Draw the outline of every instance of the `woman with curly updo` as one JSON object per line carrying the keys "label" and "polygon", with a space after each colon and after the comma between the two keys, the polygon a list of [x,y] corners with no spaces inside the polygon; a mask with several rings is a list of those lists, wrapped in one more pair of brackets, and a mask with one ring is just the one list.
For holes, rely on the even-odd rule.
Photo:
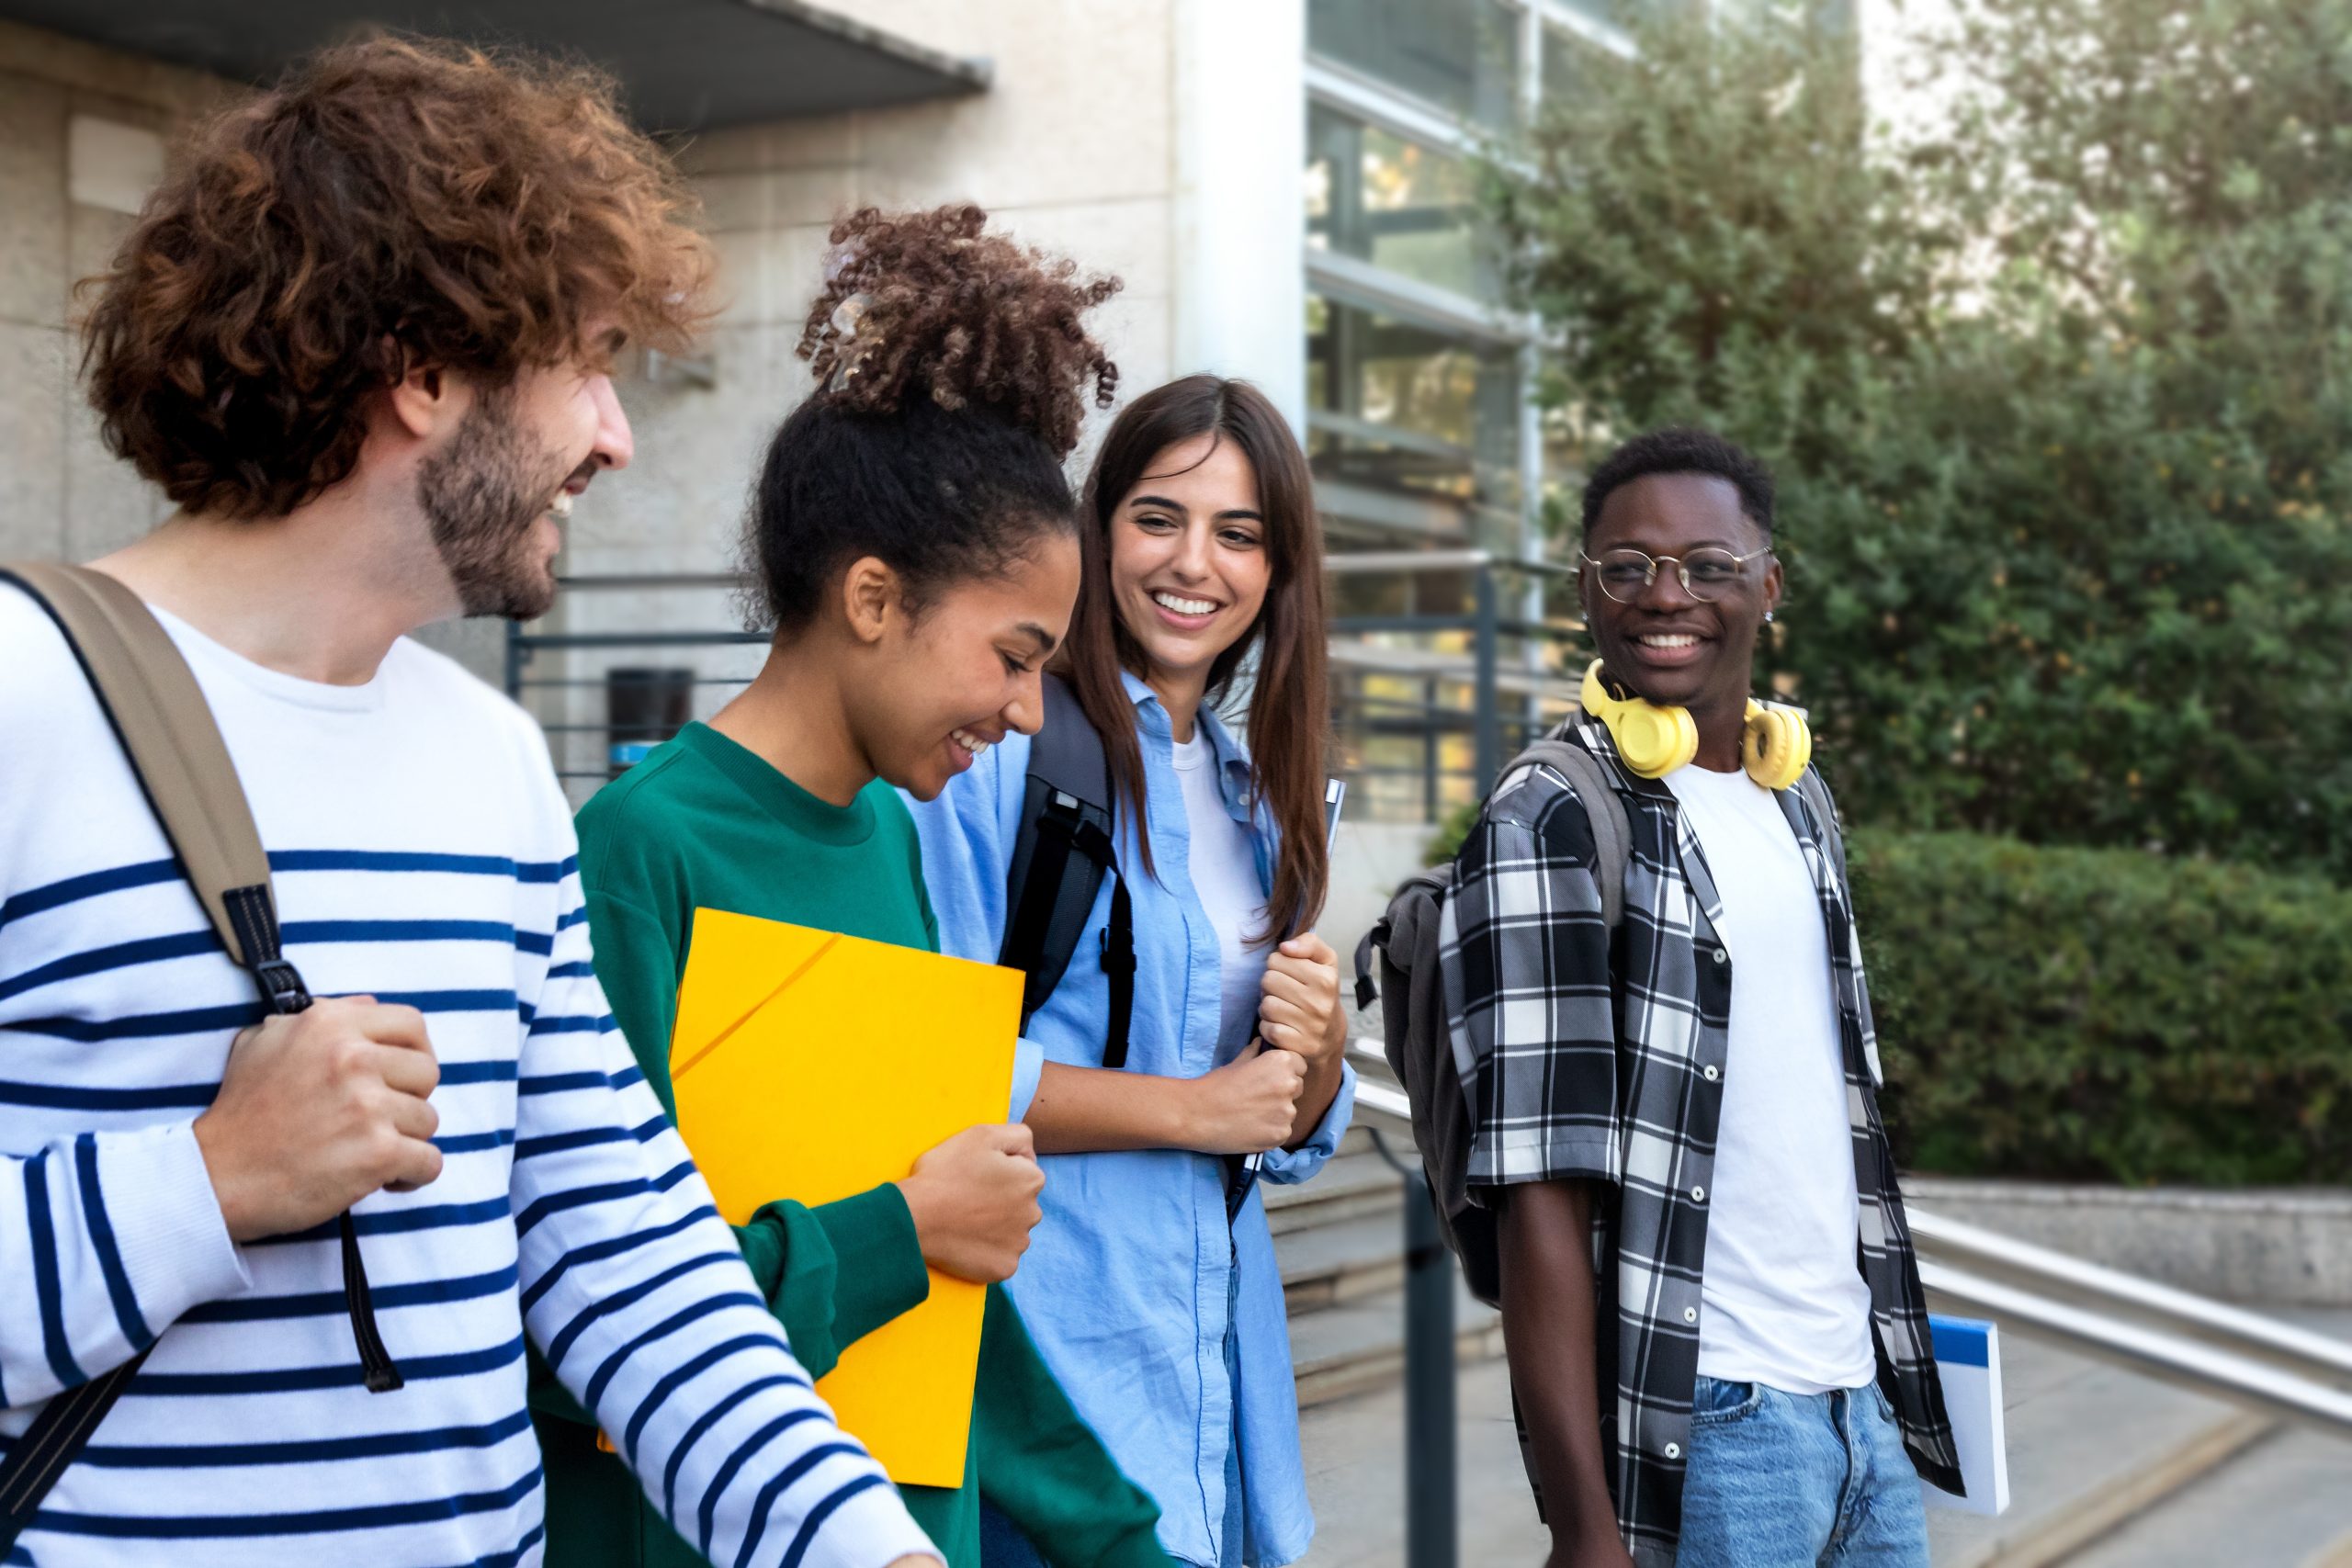
{"label": "woman with curly updo", "polygon": [[[1080,574],[1077,511],[1060,464],[1076,441],[1088,393],[1107,405],[1116,376],[1082,319],[1118,288],[985,231],[986,213],[963,205],[912,215],[861,210],[835,224],[826,277],[799,343],[818,386],[773,438],[752,502],[745,551],[772,647],[759,676],[707,724],[692,723],[589,802],[578,822],[597,975],[650,1081],[673,1110],[668,1048],[696,908],[720,909],[936,951],[915,827],[897,790],[928,800],[999,739],[1037,728],[1042,666],[1064,638]],[[926,1298],[929,1268],[989,1286],[964,1484],[901,1490],[952,1568],[978,1568],[980,1498],[1013,1519],[1058,1562],[1160,1568],[1151,1500],[1125,1479],[1046,1370],[1003,1288],[1027,1246],[1042,1181],[1028,1129],[1017,1122],[972,1127],[925,1154],[907,1179],[812,1209],[779,1197],[737,1231],[755,1278],[808,1371],[821,1377],[849,1345]],[[550,1380],[540,1380],[538,1424],[548,1458],[549,1564],[698,1564],[708,1529],[670,1529]],[[778,1108],[777,1137],[793,1137],[790,1108]]]}
{"label": "woman with curly updo", "polygon": [[[1044,1218],[1012,1292],[1063,1386],[1125,1469],[1159,1501],[1162,1545],[1198,1568],[1271,1568],[1304,1554],[1311,1536],[1281,1282],[1259,1184],[1305,1181],[1334,1153],[1353,1106],[1335,953],[1309,932],[1327,888],[1325,618],[1321,543],[1306,459],[1281,412],[1249,383],[1195,375],[1145,394],[1120,413],[1102,443],[1082,505],[1084,574],[1045,737],[1015,736],[914,813],[946,951],[993,960],[1008,935],[1041,928],[1029,886],[1011,894],[1040,756],[1090,731],[1110,786],[1112,865],[1058,983],[1034,1007],[1025,1030],[1045,1055],[1024,1116],[1048,1172]],[[988,1568],[1029,1568],[1057,1554],[1015,1519],[983,1515]],[[1247,728],[1219,713],[1247,683]]]}

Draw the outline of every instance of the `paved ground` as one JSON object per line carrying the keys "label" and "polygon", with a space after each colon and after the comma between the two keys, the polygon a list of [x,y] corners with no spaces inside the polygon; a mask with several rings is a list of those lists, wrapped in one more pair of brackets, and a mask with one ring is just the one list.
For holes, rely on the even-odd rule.
{"label": "paved ground", "polygon": [[[1931,1508],[1930,1539],[1938,1568],[1986,1568],[2005,1558],[2038,1562],[2064,1560],[2079,1568],[2204,1568],[2225,1562],[2249,1568],[2352,1568],[2352,1445],[2287,1426],[2272,1428],[2224,1405],[2019,1337],[2004,1342],[2012,1506],[1999,1521]],[[1404,1568],[1403,1391],[1394,1384],[1306,1410],[1301,1433],[1318,1531],[1306,1568]],[[1539,1568],[1548,1542],[1533,1514],[1510,1421],[1505,1366],[1498,1359],[1463,1368],[1458,1388],[1462,1568]],[[2311,1325],[2352,1338],[2352,1314],[2290,1314]],[[2142,1514],[2115,1529],[2118,1514]]]}
{"label": "paved ground", "polygon": [[[1309,1568],[1401,1568],[1404,1562],[1405,1493],[1402,1459],[1403,1393],[1398,1385],[1312,1408],[1301,1419],[1310,1495],[1318,1522],[1316,1543],[1303,1562]],[[1497,1360],[1463,1368],[1458,1391],[1463,1568],[1539,1568],[1549,1542],[1535,1517],[1511,1423],[1505,1364]]]}

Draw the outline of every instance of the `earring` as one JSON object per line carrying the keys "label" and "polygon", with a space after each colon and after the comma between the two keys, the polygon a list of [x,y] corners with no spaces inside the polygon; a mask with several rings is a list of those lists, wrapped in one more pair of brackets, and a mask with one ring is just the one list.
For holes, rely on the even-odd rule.
{"label": "earring", "polygon": [[1775,619],[1775,613],[1768,610],[1763,616],[1763,622],[1766,624],[1772,624]]}

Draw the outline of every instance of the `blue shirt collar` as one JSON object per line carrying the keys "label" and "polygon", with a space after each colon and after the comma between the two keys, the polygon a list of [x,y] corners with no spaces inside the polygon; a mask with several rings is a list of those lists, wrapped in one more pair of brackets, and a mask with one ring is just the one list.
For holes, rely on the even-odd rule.
{"label": "blue shirt collar", "polygon": [[[1210,705],[1204,702],[1195,718],[1207,736],[1217,761],[1221,793],[1231,814],[1244,823],[1250,821],[1250,761],[1245,743],[1230,730]],[[1166,708],[1149,684],[1131,671],[1122,671],[1122,680],[1126,693],[1138,710],[1138,728],[1172,742],[1172,724]]]}

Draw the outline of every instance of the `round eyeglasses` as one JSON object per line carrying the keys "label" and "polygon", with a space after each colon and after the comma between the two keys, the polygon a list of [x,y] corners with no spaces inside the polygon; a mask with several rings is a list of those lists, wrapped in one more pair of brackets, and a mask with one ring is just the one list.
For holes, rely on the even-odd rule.
{"label": "round eyeglasses", "polygon": [[1671,564],[1684,591],[1702,603],[1718,600],[1743,579],[1747,563],[1771,554],[1769,548],[1740,555],[1713,547],[1690,550],[1683,558],[1654,557],[1631,547],[1606,550],[1598,558],[1579,552],[1582,563],[1592,568],[1603,592],[1613,601],[1629,604],[1652,583],[1660,567]]}

